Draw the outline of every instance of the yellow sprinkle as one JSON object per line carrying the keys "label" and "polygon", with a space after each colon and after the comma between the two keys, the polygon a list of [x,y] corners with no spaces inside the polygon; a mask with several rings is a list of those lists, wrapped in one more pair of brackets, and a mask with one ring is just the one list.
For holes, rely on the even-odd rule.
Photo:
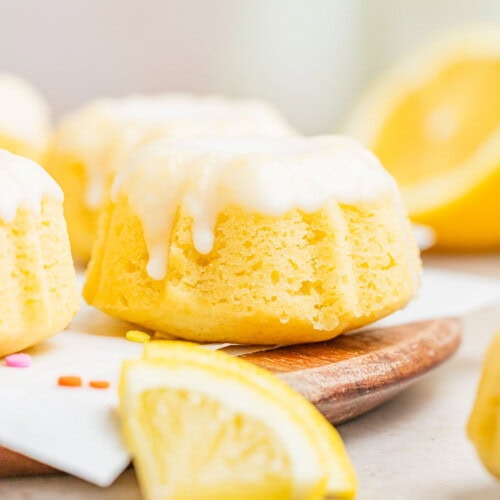
{"label": "yellow sprinkle", "polygon": [[151,336],[144,332],[133,330],[127,332],[125,336],[127,340],[134,342],[144,343],[145,342],[149,342]]}

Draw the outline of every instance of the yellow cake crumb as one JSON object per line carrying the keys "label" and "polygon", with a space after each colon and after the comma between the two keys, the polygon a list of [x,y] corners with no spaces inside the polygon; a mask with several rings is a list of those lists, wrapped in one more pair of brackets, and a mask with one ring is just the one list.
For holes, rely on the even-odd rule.
{"label": "yellow cake crumb", "polygon": [[110,315],[190,340],[265,344],[298,343],[325,340],[388,315],[406,304],[414,294],[417,285],[414,273],[420,266],[417,247],[405,245],[405,238],[411,238],[408,221],[402,227],[399,212],[387,198],[373,204],[355,207],[342,206],[333,201],[320,211],[307,215],[295,209],[280,218],[246,213],[237,207],[229,207],[220,214],[216,224],[214,249],[207,255],[200,255],[192,245],[191,219],[181,207],[175,218],[170,245],[167,275],[163,280],[153,280],[146,271],[148,254],[140,221],[130,210],[124,198],[116,204],[111,203],[102,217],[100,233],[87,275],[84,296],[87,301]]}

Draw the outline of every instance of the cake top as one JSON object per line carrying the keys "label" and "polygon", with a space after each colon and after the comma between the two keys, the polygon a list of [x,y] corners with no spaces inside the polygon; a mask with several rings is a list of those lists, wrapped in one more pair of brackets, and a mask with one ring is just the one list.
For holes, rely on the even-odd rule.
{"label": "cake top", "polygon": [[49,108],[44,97],[33,87],[23,79],[13,75],[5,73],[0,73],[0,130],[12,136],[26,141],[40,148],[45,147],[50,131],[50,115]]}
{"label": "cake top", "polygon": [[105,99],[95,102],[95,110],[99,109],[105,114],[121,123],[141,122],[147,124],[168,124],[172,129],[172,134],[178,133],[184,136],[181,124],[190,128],[209,126],[208,132],[213,132],[213,126],[225,129],[233,134],[251,129],[261,129],[271,135],[282,135],[286,133],[291,133],[291,129],[284,119],[275,109],[265,102],[253,99],[233,99],[213,95],[201,96],[177,93],[152,96],[145,96],[137,95],[115,100],[111,99]]}
{"label": "cake top", "polygon": [[63,194],[61,189],[43,168],[33,161],[23,157],[15,155],[5,150],[0,150],[0,220],[8,224],[15,218],[18,208],[22,207],[37,215],[40,214],[42,199],[46,195],[54,198],[62,203],[63,199]]}
{"label": "cake top", "polygon": [[166,95],[146,96],[137,95],[119,99],[102,99],[93,101],[63,119],[57,131],[55,144],[58,150],[72,153],[83,161],[88,180],[85,196],[88,208],[99,209],[106,198],[106,181],[110,173],[116,173],[128,159],[133,151],[138,147],[161,137],[227,136],[253,134],[279,136],[290,135],[294,132],[279,113],[269,105],[261,101],[229,99],[215,96],[197,96],[185,94],[164,94]]}
{"label": "cake top", "polygon": [[105,122],[116,127],[165,125],[172,135],[185,137],[187,133],[200,135],[198,130],[208,127],[207,131],[202,130],[203,135],[215,135],[218,131],[226,129],[228,133],[235,134],[249,133],[257,128],[268,135],[282,135],[292,133],[292,129],[273,107],[262,101],[251,99],[232,99],[216,96],[201,96],[178,93],[173,94],[145,95],[134,95],[123,98],[111,98],[94,100],[67,116],[61,123],[61,142],[68,142],[60,146],[68,148],[78,147],[80,139],[75,127],[81,127],[82,122]]}
{"label": "cake top", "polygon": [[384,194],[398,196],[395,182],[373,154],[351,139],[339,136],[322,136],[310,138],[297,137],[221,138],[177,139],[156,141],[138,150],[126,167],[116,176],[111,197],[116,202],[120,196],[126,196],[131,209],[141,220],[149,253],[148,273],[156,279],[164,278],[170,232],[178,205],[184,206],[193,219],[192,228],[193,245],[202,254],[209,253],[213,247],[215,226],[218,214],[227,206],[238,206],[247,211],[272,216],[279,216],[293,209],[299,209],[306,213],[312,213],[322,208],[331,200],[350,205],[371,201]]}

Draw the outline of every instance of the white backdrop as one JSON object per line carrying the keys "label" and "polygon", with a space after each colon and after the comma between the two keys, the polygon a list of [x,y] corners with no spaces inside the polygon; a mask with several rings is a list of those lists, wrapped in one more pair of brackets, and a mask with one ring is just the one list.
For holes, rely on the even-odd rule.
{"label": "white backdrop", "polygon": [[483,20],[500,22],[500,0],[272,0],[0,0],[0,69],[14,71],[30,79],[48,96],[57,114],[98,95],[121,95],[135,91],[154,92],[177,90],[200,92],[220,92],[238,96],[253,95],[269,99],[282,109],[294,124],[308,134],[335,129],[363,87],[376,73],[429,37],[453,26]]}

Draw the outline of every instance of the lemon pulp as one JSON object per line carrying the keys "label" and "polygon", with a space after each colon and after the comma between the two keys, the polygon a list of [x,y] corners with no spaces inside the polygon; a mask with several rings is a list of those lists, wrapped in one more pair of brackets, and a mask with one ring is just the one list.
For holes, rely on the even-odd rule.
{"label": "lemon pulp", "polygon": [[474,154],[487,138],[491,136],[500,125],[500,60],[480,59],[457,62],[444,69],[424,86],[408,93],[388,118],[374,144],[374,151],[386,167],[397,179],[400,185],[404,187],[454,169]]}
{"label": "lemon pulp", "polygon": [[[223,407],[220,403],[202,394],[186,390],[155,389],[144,392],[141,396],[139,415],[142,431],[149,448],[144,455],[145,474],[158,476],[150,479],[156,485],[154,497],[216,499],[229,498],[291,498],[291,476],[290,463],[281,443],[264,424],[249,416],[242,415]],[[192,442],[187,447],[186,438]]]}

